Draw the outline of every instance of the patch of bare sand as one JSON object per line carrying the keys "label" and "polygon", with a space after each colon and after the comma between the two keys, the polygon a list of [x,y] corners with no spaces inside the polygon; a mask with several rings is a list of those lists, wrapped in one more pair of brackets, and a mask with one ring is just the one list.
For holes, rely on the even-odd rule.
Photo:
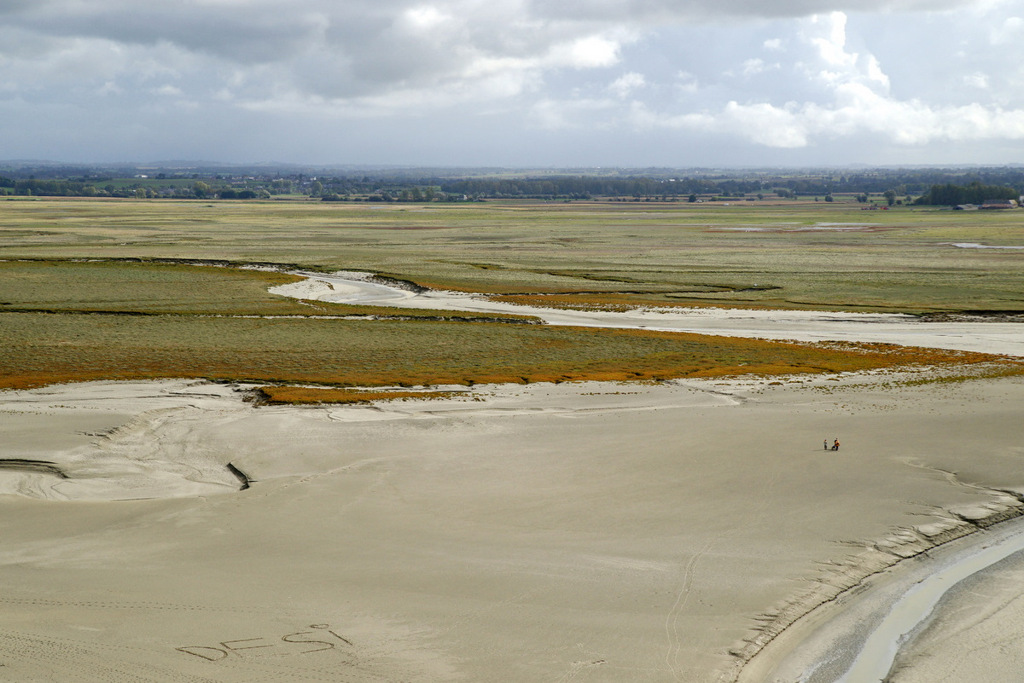
{"label": "patch of bare sand", "polygon": [[191,437],[193,423],[215,421],[222,415],[246,410],[229,386],[192,382],[118,384],[101,382],[51,387],[34,391],[0,392],[0,439],[5,444],[0,453],[0,494],[11,493],[45,499],[66,500],[118,500],[203,495],[239,489],[240,481],[227,465],[233,451],[211,451],[206,444]]}
{"label": "patch of bare sand", "polygon": [[[134,445],[150,443],[144,459],[186,459],[206,488],[199,495],[156,497],[160,482],[148,483],[151,500],[41,500],[23,495],[0,495],[0,568],[6,586],[0,600],[0,677],[10,680],[300,680],[711,681],[732,675],[765,624],[771,630],[888,553],[874,543],[904,528],[952,529],[962,522],[946,510],[1002,501],[992,490],[964,485],[1022,486],[1016,428],[1024,383],[1014,379],[910,387],[879,375],[832,382],[699,382],[657,385],[584,384],[481,387],[453,400],[319,408],[253,408],[229,387],[182,382],[74,385],[0,394],[0,457],[33,457],[66,466],[73,487],[76,466],[102,481],[102,466],[87,470],[91,456],[126,460],[108,471],[132,470]],[[222,468],[230,461],[256,481],[240,492]],[[823,451],[822,441],[840,438],[840,452]]]}

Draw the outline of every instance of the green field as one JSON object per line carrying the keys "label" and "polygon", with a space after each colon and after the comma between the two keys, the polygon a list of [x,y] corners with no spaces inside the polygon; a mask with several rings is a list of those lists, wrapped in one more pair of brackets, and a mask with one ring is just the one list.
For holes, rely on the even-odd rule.
{"label": "green field", "polygon": [[[509,295],[567,305],[738,305],[912,312],[1024,311],[1024,249],[958,249],[955,242],[1024,248],[1024,212],[958,212],[927,210],[861,211],[852,205],[549,203],[494,203],[410,206],[289,202],[201,202],[23,199],[0,202],[0,335],[6,348],[0,366],[0,387],[18,387],[81,379],[174,377],[358,386],[598,379],[650,379],[742,373],[827,372],[914,363],[984,360],[983,356],[883,349],[853,351],[677,334],[560,328],[518,323],[470,322],[472,316],[424,311],[414,320],[395,310],[296,301],[267,293],[267,287],[295,278],[280,272],[189,265],[186,260],[276,264],[323,270],[362,269],[427,285]],[[364,316],[357,320],[319,319],[312,316]]]}

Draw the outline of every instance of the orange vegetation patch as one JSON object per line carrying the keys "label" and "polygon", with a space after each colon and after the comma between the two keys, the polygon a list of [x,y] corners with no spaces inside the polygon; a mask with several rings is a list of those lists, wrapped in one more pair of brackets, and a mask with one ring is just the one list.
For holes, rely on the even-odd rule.
{"label": "orange vegetation patch", "polygon": [[275,405],[357,404],[371,403],[377,401],[408,400],[427,400],[447,398],[457,395],[457,392],[433,391],[394,391],[382,390],[378,391],[341,388],[285,386],[261,386],[256,391],[256,402],[260,404]]}

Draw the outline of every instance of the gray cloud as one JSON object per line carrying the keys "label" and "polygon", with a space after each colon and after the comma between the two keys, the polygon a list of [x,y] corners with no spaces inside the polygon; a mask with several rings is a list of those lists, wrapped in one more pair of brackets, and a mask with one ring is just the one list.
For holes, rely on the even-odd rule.
{"label": "gray cloud", "polygon": [[298,13],[283,14],[267,5],[251,7],[240,2],[208,5],[174,2],[163,2],[144,5],[120,0],[87,3],[43,0],[25,6],[19,11],[7,13],[6,22],[43,36],[66,39],[83,38],[101,39],[117,43],[147,45],[169,43],[187,50],[247,62],[275,61],[299,51],[319,28],[315,16]]}
{"label": "gray cloud", "polygon": [[759,0],[565,0],[554,4],[545,0],[531,0],[531,15],[573,21],[584,20],[649,22],[669,20],[684,21],[705,21],[719,18],[738,19],[763,19],[796,18],[835,11],[852,12],[894,12],[941,11],[972,4],[967,0],[792,0],[767,2]]}
{"label": "gray cloud", "polygon": [[[521,72],[607,64],[599,59],[589,61],[574,42],[617,34],[608,40],[622,42],[625,33],[641,34],[650,28],[716,18],[801,16],[827,10],[816,0],[765,3],[759,0],[599,0],[552,2],[505,0],[483,3],[472,0],[390,0],[385,3],[368,0],[312,0],[292,9],[267,0],[166,1],[141,5],[134,0],[96,0],[86,3],[69,0],[41,0],[4,5],[5,25],[32,33],[37,46],[86,39],[131,46],[171,46],[181,51],[243,67],[265,64],[279,66],[275,76],[298,90],[330,98],[358,97],[399,87],[431,86],[480,77],[480,73],[500,67]],[[889,11],[922,7],[918,0],[891,1],[849,0],[834,2],[835,8],[864,11],[881,7]],[[24,54],[25,44],[4,43],[0,49],[14,55]]]}
{"label": "gray cloud", "polygon": [[[172,0],[143,4],[133,0],[10,0],[0,3],[0,132],[34,130],[68,150],[105,138],[90,154],[122,145],[125,155],[151,156],[168,147],[192,146],[164,156],[217,157],[216,145],[236,156],[247,146],[224,142],[240,122],[276,136],[247,148],[286,160],[300,153],[339,155],[353,149],[376,149],[397,163],[440,150],[469,157],[504,149],[509,158],[532,152],[557,164],[557,153],[609,158],[604,163],[641,163],[640,154],[666,162],[674,146],[665,144],[666,135],[689,153],[747,149],[751,158],[844,147],[853,155],[893,145],[916,149],[971,140],[979,147],[1024,139],[1024,100],[1016,86],[1024,72],[1024,49],[1017,37],[1024,25],[1024,0],[993,3],[851,0],[766,2],[750,0],[601,0],[552,3],[538,0],[310,0],[296,7],[266,0]],[[30,136],[18,135],[19,156],[33,156]],[[424,129],[448,136],[447,146],[424,141]],[[395,148],[366,146],[365,139],[393,139]]]}

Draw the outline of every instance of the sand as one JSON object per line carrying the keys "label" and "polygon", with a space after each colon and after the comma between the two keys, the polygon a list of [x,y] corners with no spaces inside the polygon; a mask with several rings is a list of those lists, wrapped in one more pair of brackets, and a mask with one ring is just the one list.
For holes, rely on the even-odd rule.
{"label": "sand", "polygon": [[[0,394],[2,456],[56,462],[69,477],[0,470],[6,495],[0,496],[0,567],[5,581],[0,614],[0,677],[5,680],[646,681],[711,681],[734,675],[746,639],[756,637],[760,614],[793,604],[802,612],[820,588],[842,585],[835,568],[900,527],[965,524],[947,510],[1007,501],[1003,493],[975,486],[1020,486],[1019,410],[1024,383],[1015,379],[893,388],[889,374],[809,382],[693,382],[652,385],[587,384],[481,387],[455,399],[359,407],[253,408],[236,387],[193,382],[91,383]],[[225,468],[230,461],[254,481],[245,491]],[[822,440],[837,437],[844,443],[839,453],[822,450]]]}
{"label": "sand", "polygon": [[[922,550],[959,538],[926,555],[950,553],[981,537],[976,521],[1015,515],[1021,502],[1007,491],[1024,490],[1019,408],[1024,398],[1024,380],[1011,378],[954,383],[904,384],[912,376],[878,373],[831,378],[618,384],[608,383],[476,387],[450,399],[341,407],[256,407],[244,400],[246,387],[191,381],[88,383],[0,393],[0,457],[35,463],[0,472],[0,681],[729,681],[749,658],[745,680],[770,680],[772,668],[815,638],[852,639],[835,629],[831,605],[842,615],[872,603],[858,599],[874,584],[891,591],[910,565],[928,566]],[[959,609],[973,609],[973,591],[948,596],[950,617],[921,632],[902,661],[932,660],[960,635]],[[1024,609],[1000,580],[1022,570],[1013,558],[981,582],[1009,607]],[[993,620],[976,620],[977,643]],[[835,437],[844,444],[838,453],[821,448]]]}

